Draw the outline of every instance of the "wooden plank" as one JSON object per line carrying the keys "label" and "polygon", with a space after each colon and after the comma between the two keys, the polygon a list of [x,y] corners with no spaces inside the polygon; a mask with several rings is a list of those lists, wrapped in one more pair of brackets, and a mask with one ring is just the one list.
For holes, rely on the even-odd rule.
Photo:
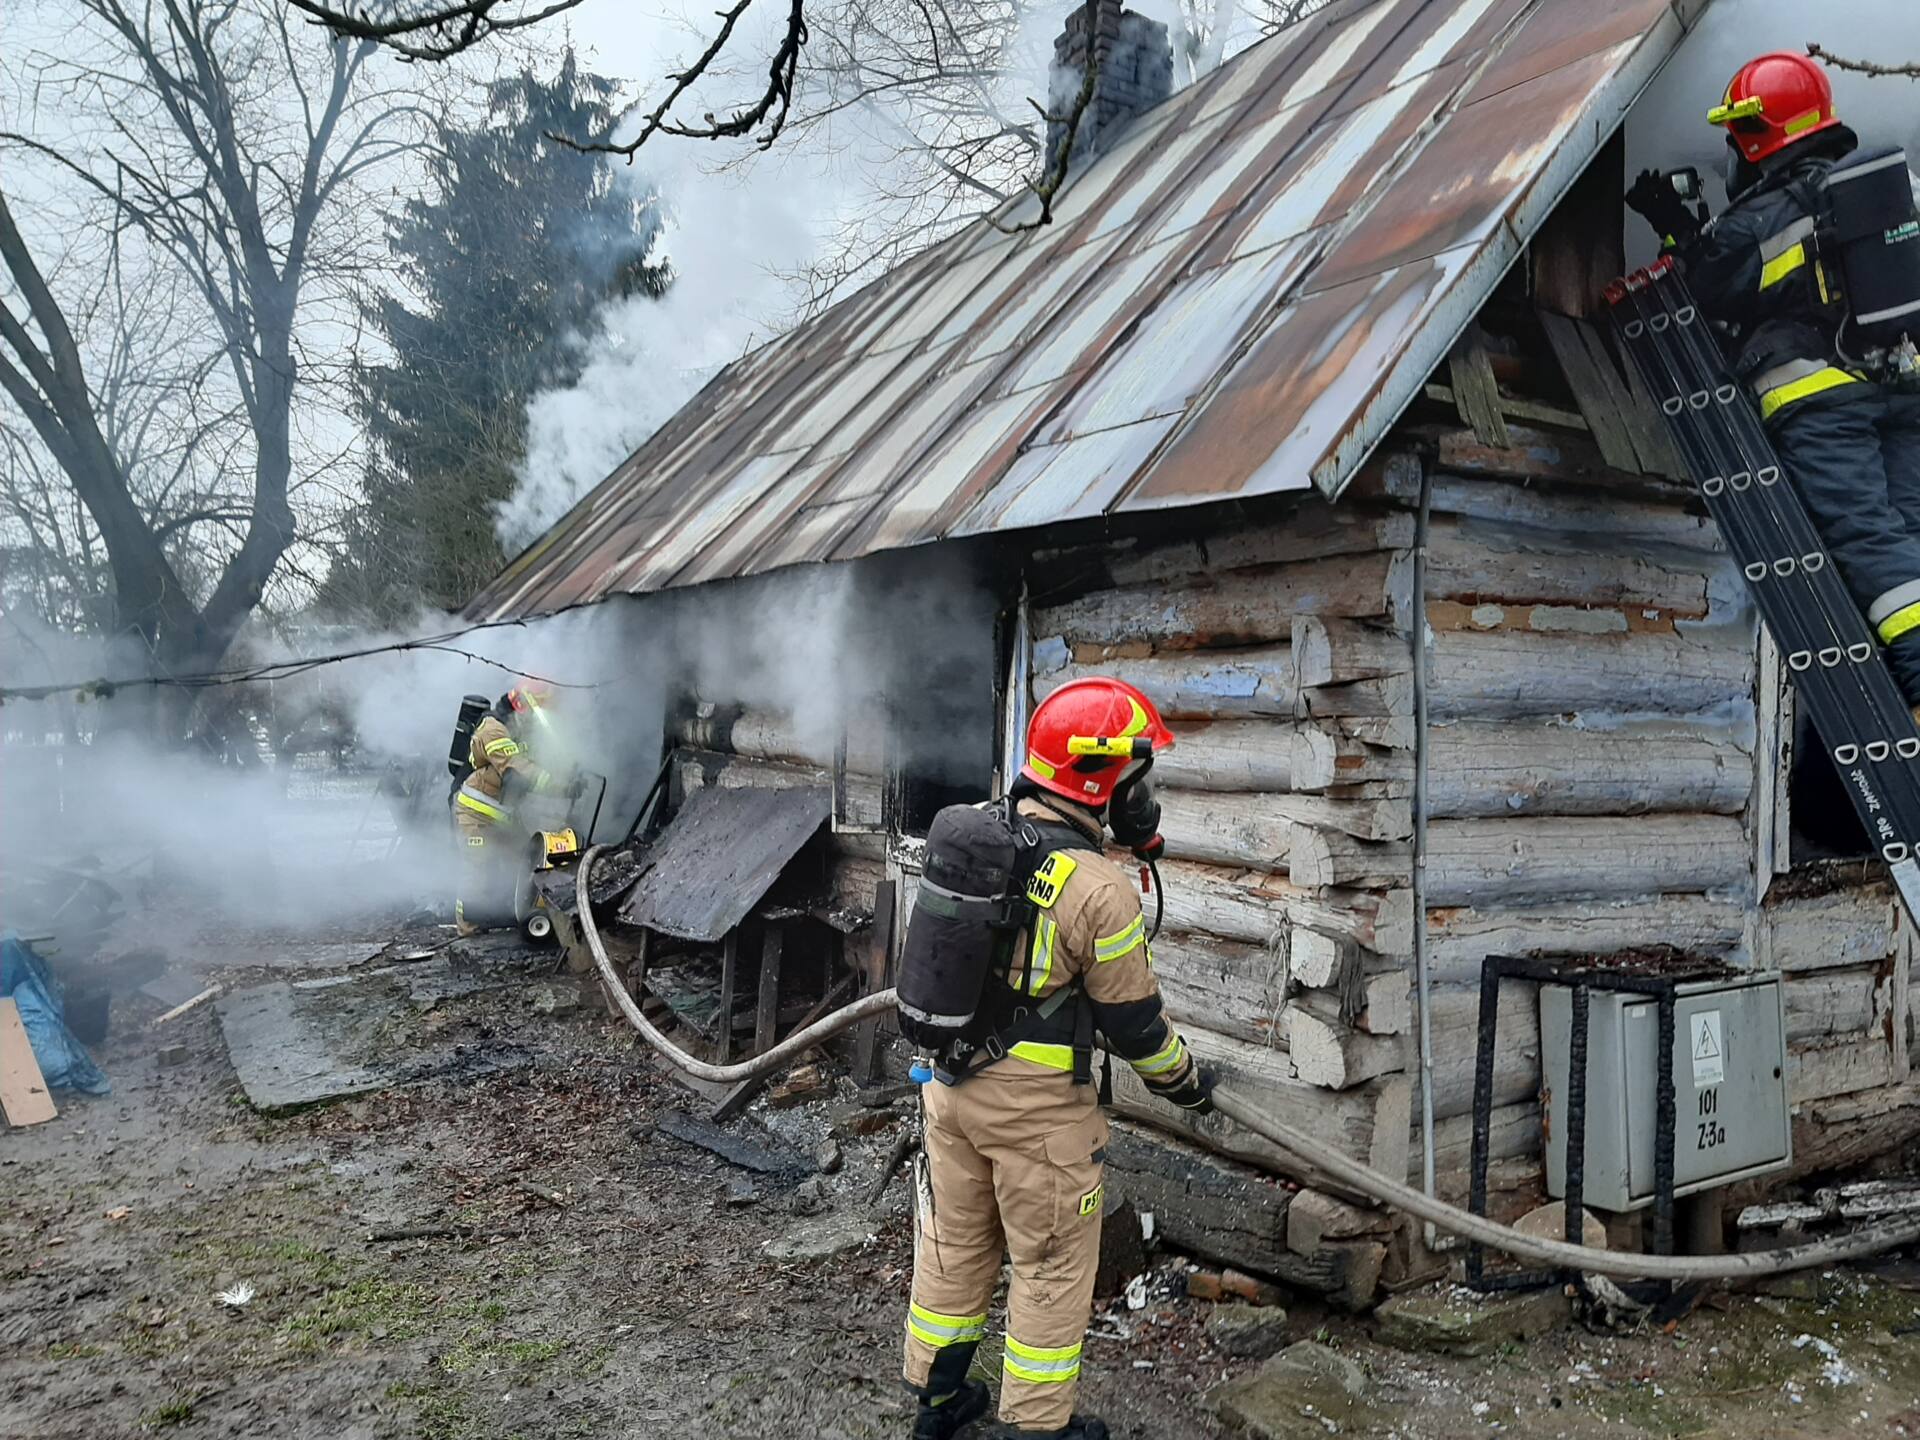
{"label": "wooden plank", "polygon": [[[1441,991],[1432,993],[1429,1025],[1432,1043],[1436,1118],[1444,1119],[1471,1113],[1477,1048],[1479,999],[1477,991]],[[1538,1099],[1541,1081],[1537,986],[1516,981],[1503,983],[1495,1052],[1493,1100],[1496,1107]]]}
{"label": "wooden plank", "polygon": [[1751,645],[1713,630],[1694,634],[1553,635],[1506,631],[1483,633],[1442,631],[1435,633],[1428,678],[1431,721],[1582,714],[1692,714],[1751,703],[1754,657]]}
{"label": "wooden plank", "polygon": [[[1069,680],[1106,675],[1134,685],[1153,698],[1166,720],[1228,720],[1255,717],[1291,718],[1297,713],[1298,697],[1289,645],[1277,645],[1225,651],[1196,651],[1135,657],[1118,657],[1092,664],[1061,663],[1049,669],[1040,668],[1041,647],[1036,647],[1036,672],[1031,686],[1035,702]],[[1067,652],[1062,644],[1058,651],[1063,658]]]}
{"label": "wooden plank", "polygon": [[1608,817],[1523,817],[1506,819],[1434,821],[1429,828],[1425,887],[1430,906],[1527,904],[1565,898],[1639,897],[1669,892],[1707,892],[1740,885],[1750,874],[1750,849],[1741,822],[1728,816],[1656,815],[1627,819]]}
{"label": "wooden plank", "polygon": [[20,1127],[40,1123],[56,1118],[58,1112],[28,1039],[15,1000],[8,996],[0,1000],[0,1107],[11,1126]]}
{"label": "wooden plank", "polygon": [[1607,285],[1627,270],[1620,198],[1626,186],[1626,148],[1624,136],[1617,129],[1543,222],[1527,246],[1532,293],[1538,302],[1571,316],[1591,316],[1600,313]]}
{"label": "wooden plank", "polygon": [[1449,356],[1450,379],[1461,417],[1483,444],[1505,448],[1510,442],[1508,430],[1499,406],[1499,391],[1486,350],[1484,336],[1478,324],[1470,324]]}
{"label": "wooden plank", "polygon": [[[1429,814],[1437,819],[1530,815],[1628,815],[1676,812],[1736,814],[1745,809],[1753,780],[1753,763],[1724,726],[1683,722],[1591,730],[1547,722],[1533,723],[1456,721],[1429,730]],[[1411,785],[1413,756],[1351,740],[1327,725],[1309,722],[1294,729],[1290,767],[1296,790],[1315,791],[1358,784]]]}
{"label": "wooden plank", "polygon": [[767,927],[761,949],[754,1046],[754,1054],[762,1054],[775,1043],[781,963],[785,934],[784,925],[772,924]]}
{"label": "wooden plank", "polygon": [[[1502,393],[1498,396],[1497,409],[1504,418],[1583,431],[1589,428],[1586,421],[1578,412],[1543,402],[1516,397]],[[1458,408],[1458,401],[1452,386],[1430,382],[1424,388],[1424,393],[1429,399]]]}
{"label": "wooden plank", "polygon": [[722,946],[722,967],[716,1023],[716,1063],[726,1065],[731,1059],[733,1040],[733,1019],[737,988],[740,932],[737,926],[725,936]]}
{"label": "wooden plank", "polygon": [[1688,472],[1658,404],[1635,365],[1629,363],[1622,369],[1629,401],[1623,413],[1631,432],[1645,473],[1684,482],[1688,480]]}
{"label": "wooden plank", "polygon": [[1148,644],[1161,651],[1269,644],[1289,639],[1293,615],[1311,613],[1357,618],[1390,616],[1396,612],[1396,599],[1407,591],[1407,567],[1392,554],[1371,553],[1205,575],[1195,582],[1172,589],[1160,582],[1106,589],[1060,605],[1034,610],[1031,622],[1035,636],[1063,636],[1080,663],[1097,663],[1113,657],[1113,649]]}
{"label": "wooden plank", "polygon": [[[889,878],[881,880],[876,887],[873,906],[873,922],[869,932],[865,949],[863,994],[873,994],[886,988],[889,977],[897,910],[897,882]],[[853,1078],[858,1085],[870,1082],[874,1076],[880,1020],[876,1018],[862,1022],[856,1030],[854,1047]]]}
{"label": "wooden plank", "polygon": [[[1690,493],[1676,489],[1669,494],[1622,493],[1619,487],[1518,483],[1493,475],[1468,475],[1439,471],[1430,481],[1429,506],[1432,514],[1569,535],[1603,536],[1608,547],[1629,551],[1657,549],[1696,550],[1710,556],[1725,554],[1725,545],[1717,526]],[[1420,502],[1420,475],[1395,475],[1380,498],[1413,507]]]}
{"label": "wooden plank", "polygon": [[1631,399],[1610,358],[1598,364],[1580,322],[1542,309],[1536,313],[1606,462],[1613,467],[1636,474],[1644,467],[1622,416]]}

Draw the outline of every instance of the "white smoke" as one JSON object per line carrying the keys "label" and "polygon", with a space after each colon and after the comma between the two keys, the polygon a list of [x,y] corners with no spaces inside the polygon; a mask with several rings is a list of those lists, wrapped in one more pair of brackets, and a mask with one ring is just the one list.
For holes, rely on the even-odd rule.
{"label": "white smoke", "polygon": [[[857,108],[802,143],[786,139],[764,154],[662,135],[651,138],[622,178],[660,200],[666,223],[654,257],[670,260],[675,278],[663,300],[634,296],[606,306],[582,341],[591,356],[577,383],[533,396],[528,408],[528,445],[518,487],[497,515],[498,534],[510,554],[531,543],[673,415],[724,365],[782,332],[801,311],[805,297],[790,277],[807,272],[842,219],[876,181],[885,189],[889,163],[898,164],[897,135]],[[606,7],[582,22],[581,41],[598,44],[594,64],[613,74],[659,75],[690,43],[687,31],[651,6]],[[1053,41],[1080,0],[1050,0],[1025,8],[1003,65],[1009,76],[999,103],[1008,115],[1028,114],[1027,97],[1048,98]],[[1205,69],[1259,37],[1238,2],[1206,5],[1209,34],[1189,46],[1181,0],[1136,0],[1133,8],[1167,24],[1177,50]],[[754,76],[723,77],[680,111],[698,115],[708,102],[717,113],[753,87]],[[770,40],[785,10],[749,11],[738,33],[743,54]],[[1182,58],[1175,64],[1175,86],[1187,83],[1194,67]],[[630,139],[639,122],[635,116],[618,137]]]}
{"label": "white smoke", "polygon": [[[1746,61],[1772,50],[1804,53],[1810,42],[1843,57],[1881,64],[1920,63],[1920,8],[1910,0],[1849,0],[1844,4],[1807,5],[1796,0],[1715,0],[1700,23],[1632,111],[1627,126],[1629,178],[1644,168],[1666,170],[1694,165],[1709,181],[1709,198],[1717,211],[1725,197],[1718,174],[1725,147],[1721,132],[1705,123],[1705,112],[1718,103],[1731,76]],[[1904,78],[1877,78],[1829,66],[1839,115],[1870,145],[1905,145],[1911,155],[1920,155],[1920,83]],[[1642,225],[1629,223],[1629,262],[1638,265],[1652,259],[1657,242]]]}

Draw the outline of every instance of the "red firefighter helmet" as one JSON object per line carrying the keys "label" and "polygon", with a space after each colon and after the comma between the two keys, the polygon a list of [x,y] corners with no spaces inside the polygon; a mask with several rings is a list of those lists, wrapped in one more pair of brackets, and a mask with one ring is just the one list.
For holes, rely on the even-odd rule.
{"label": "red firefighter helmet", "polygon": [[1733,143],[1748,162],[1757,163],[1808,137],[1838,125],[1830,82],[1823,68],[1806,55],[1776,51],[1751,60],[1734,75],[1721,104],[1708,113],[1709,123],[1726,128]]}
{"label": "red firefighter helmet", "polygon": [[1050,693],[1035,709],[1027,730],[1028,757],[1020,772],[1023,777],[1053,794],[1096,810],[1108,804],[1118,783],[1156,752],[1174,745],[1174,736],[1162,720],[1152,701],[1130,684],[1106,676],[1072,680]]}
{"label": "red firefighter helmet", "polygon": [[505,697],[512,711],[522,713],[541,710],[551,704],[552,694],[551,687],[546,681],[522,680],[520,684],[509,690]]}

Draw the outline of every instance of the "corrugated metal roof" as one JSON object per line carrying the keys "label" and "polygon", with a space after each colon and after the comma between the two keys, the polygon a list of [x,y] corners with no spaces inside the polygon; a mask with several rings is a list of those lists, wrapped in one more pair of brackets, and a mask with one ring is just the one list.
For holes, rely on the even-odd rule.
{"label": "corrugated metal roof", "polygon": [[[524,617],[599,599],[969,535],[1304,488],[1337,493],[1403,408],[1706,5],[1699,0],[1338,0],[1147,114],[1064,191],[1050,226],[1011,235],[983,221],[887,274],[817,318],[731,366],[472,602],[470,615]],[[1000,224],[1014,227],[1038,210],[1030,195],[1002,207]]]}

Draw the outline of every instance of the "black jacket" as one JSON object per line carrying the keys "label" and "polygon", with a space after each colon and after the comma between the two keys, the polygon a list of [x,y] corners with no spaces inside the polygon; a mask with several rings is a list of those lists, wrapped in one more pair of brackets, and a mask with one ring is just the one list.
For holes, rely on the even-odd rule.
{"label": "black jacket", "polygon": [[1845,312],[1838,272],[1819,256],[1814,238],[1826,203],[1826,179],[1838,162],[1858,146],[1857,136],[1842,126],[1764,172],[1694,239],[1677,247],[1690,287],[1706,316],[1722,328],[1736,374],[1743,381],[1794,359],[1830,363],[1838,358],[1836,343]]}

